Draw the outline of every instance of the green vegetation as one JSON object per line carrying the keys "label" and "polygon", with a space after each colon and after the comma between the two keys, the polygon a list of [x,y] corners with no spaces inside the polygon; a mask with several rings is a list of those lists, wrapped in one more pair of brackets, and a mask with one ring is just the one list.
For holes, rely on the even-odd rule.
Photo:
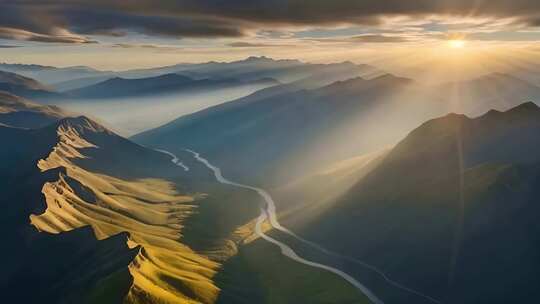
{"label": "green vegetation", "polygon": [[217,303],[270,303],[274,304],[299,303],[321,304],[326,303],[338,303],[342,304],[351,303],[359,304],[370,303],[369,299],[340,277],[329,272],[304,265],[296,262],[282,255],[279,248],[261,239],[258,239],[241,247],[238,255],[232,258],[224,265],[223,269],[215,278],[216,283],[222,290]]}

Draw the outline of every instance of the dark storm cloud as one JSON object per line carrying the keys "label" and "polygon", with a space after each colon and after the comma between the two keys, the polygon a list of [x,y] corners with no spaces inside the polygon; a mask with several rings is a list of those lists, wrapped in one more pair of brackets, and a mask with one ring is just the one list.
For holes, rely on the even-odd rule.
{"label": "dark storm cloud", "polygon": [[62,9],[61,13],[65,22],[70,25],[72,29],[78,33],[85,34],[102,34],[115,33],[116,29],[125,30],[132,30],[148,34],[156,34],[168,36],[185,37],[194,37],[241,36],[241,31],[235,23],[203,17],[194,18],[189,16],[181,17],[157,15],[129,14],[122,12],[114,12],[99,10]]}
{"label": "dark storm cloud", "polygon": [[180,0],[176,1],[166,0],[110,1],[106,0],[10,0],[8,4],[0,0],[0,27],[18,29],[48,36],[60,36],[55,32],[58,28],[66,29],[75,34],[117,34],[129,31],[178,37],[234,37],[241,36],[251,29],[271,29],[282,26],[299,25],[324,26],[344,23],[376,25],[382,17],[404,15],[408,16],[439,15],[480,16],[502,18],[508,17],[531,26],[540,26],[540,1],[536,0],[417,0],[413,1],[397,0],[262,0]]}
{"label": "dark storm cloud", "polygon": [[161,15],[169,15],[180,16],[184,15],[215,16],[259,23],[316,24],[348,22],[372,22],[374,17],[390,15],[446,14],[468,16],[480,15],[506,17],[524,17],[534,15],[540,15],[540,1],[534,0],[440,0],[417,0],[413,1],[395,0],[254,0],[180,0],[176,1],[164,0],[115,1],[101,0],[92,1],[88,0],[53,1],[43,0],[40,3],[47,2],[63,3],[67,5],[74,3],[96,7],[134,13],[153,13]]}

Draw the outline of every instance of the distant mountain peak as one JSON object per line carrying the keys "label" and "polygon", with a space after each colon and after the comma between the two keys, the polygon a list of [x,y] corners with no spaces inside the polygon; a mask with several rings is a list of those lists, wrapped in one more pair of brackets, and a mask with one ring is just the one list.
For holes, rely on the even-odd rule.
{"label": "distant mountain peak", "polygon": [[266,56],[251,56],[243,60],[239,61],[239,63],[284,63],[299,64],[302,62],[301,61],[293,59],[281,59],[277,60]]}
{"label": "distant mountain peak", "polygon": [[410,84],[414,82],[413,80],[406,78],[396,76],[392,74],[386,74],[370,79],[366,79],[362,77],[356,77],[352,78],[342,81],[338,81],[328,86],[335,86],[339,87],[342,86],[354,86],[363,85],[369,83],[387,84],[392,85],[401,85]]}
{"label": "distant mountain peak", "polygon": [[522,79],[510,74],[499,72],[494,72],[479,77],[471,80],[472,81],[484,81],[488,82],[497,81],[509,81],[515,83],[520,83],[529,85],[533,86],[531,84],[525,80]]}
{"label": "distant mountain peak", "polygon": [[531,101],[527,101],[505,111],[500,111],[492,109],[480,116],[472,118],[464,114],[450,113],[444,116],[427,121],[424,125],[429,125],[438,124],[447,126],[447,127],[469,121],[484,121],[489,120],[493,121],[511,119],[522,118],[524,119],[532,117],[540,119],[540,107],[535,103]]}
{"label": "distant mountain peak", "polygon": [[381,75],[370,80],[373,81],[380,81],[398,83],[405,84],[409,84],[414,83],[414,80],[407,78],[394,75],[394,74],[393,74],[388,73]]}
{"label": "distant mountain peak", "polygon": [[172,80],[170,79],[179,80],[192,81],[193,79],[187,76],[176,73],[169,73],[161,75],[155,77],[147,78],[150,79],[157,79],[155,80],[163,79],[167,79]]}
{"label": "distant mountain peak", "polygon": [[357,77],[352,78],[345,80],[340,80],[333,83],[327,86],[328,87],[333,87],[348,86],[352,86],[361,84],[366,82],[369,81],[359,76]]}
{"label": "distant mountain peak", "polygon": [[264,56],[251,56],[247,58],[246,57],[245,61],[274,61],[274,60],[268,57]]}
{"label": "distant mountain peak", "polygon": [[520,118],[535,117],[540,116],[540,108],[535,102],[529,101],[520,104],[516,106],[505,111],[500,111],[492,109],[487,112],[483,115],[473,119],[490,119],[509,118],[513,119]]}
{"label": "distant mountain peak", "polygon": [[39,90],[50,91],[50,88],[31,78],[26,77],[12,72],[0,71],[0,82],[7,83],[13,85],[18,85],[23,86],[29,89],[35,90]]}
{"label": "distant mountain peak", "polygon": [[169,81],[167,82],[174,81],[179,83],[182,82],[186,82],[194,80],[187,76],[174,73],[169,73],[161,75],[141,78],[125,78],[116,76],[98,83],[94,85],[88,87],[93,87],[107,85],[118,85],[130,83],[146,82],[165,81]]}
{"label": "distant mountain peak", "polygon": [[529,112],[540,113],[540,107],[535,103],[531,101],[526,101],[528,102],[524,102],[519,105],[516,106],[505,112],[514,112],[512,113],[521,112]]}
{"label": "distant mountain peak", "polygon": [[540,110],[540,108],[535,102],[531,101],[527,101],[513,108],[512,110],[519,109]]}

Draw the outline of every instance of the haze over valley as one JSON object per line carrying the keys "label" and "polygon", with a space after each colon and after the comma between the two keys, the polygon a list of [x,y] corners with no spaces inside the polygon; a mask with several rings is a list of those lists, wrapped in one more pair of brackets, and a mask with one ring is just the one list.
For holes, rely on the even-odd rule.
{"label": "haze over valley", "polygon": [[2,236],[0,293],[5,303],[164,304],[300,304],[454,304],[535,303],[539,297],[540,258],[540,49],[539,4],[534,1],[433,1],[421,2],[367,1],[226,1],[134,1],[115,3],[104,1],[45,1],[0,3],[0,229]]}

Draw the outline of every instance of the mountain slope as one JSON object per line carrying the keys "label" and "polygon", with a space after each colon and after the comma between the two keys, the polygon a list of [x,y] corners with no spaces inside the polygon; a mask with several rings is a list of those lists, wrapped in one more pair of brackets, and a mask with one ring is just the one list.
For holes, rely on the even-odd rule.
{"label": "mountain slope", "polygon": [[[301,279],[281,278],[288,285],[272,284],[261,285],[258,294],[270,289],[280,294],[284,302],[291,302],[298,294],[281,292],[294,286],[303,286],[305,278],[310,278],[311,284],[331,284],[343,295],[335,294],[333,298],[362,299],[366,298],[354,288],[335,275],[293,262],[281,255],[279,248],[253,236],[253,226],[259,212],[258,197],[254,192],[218,184],[207,168],[184,153],[179,155],[188,167],[189,172],[172,163],[169,155],[137,145],[117,135],[86,117],[65,118],[39,129],[24,129],[0,126],[0,140],[11,145],[10,149],[0,149],[0,178],[6,182],[0,184],[1,228],[12,233],[2,239],[6,248],[0,254],[3,261],[9,261],[0,278],[0,290],[10,299],[25,299],[33,303],[37,297],[51,302],[108,303],[214,303],[225,294],[235,293],[240,286],[245,302],[272,303],[272,297],[254,297],[246,286],[227,284],[231,270],[234,275],[251,277],[250,269],[260,268],[252,282],[260,277],[277,276],[284,267]],[[272,268],[249,264],[255,259],[264,259],[269,254],[276,263]],[[231,265],[227,262],[244,248],[249,251]],[[317,298],[310,288],[303,288],[302,296]],[[28,294],[24,296],[19,295],[24,289]]]}
{"label": "mountain slope", "polygon": [[243,83],[233,79],[223,80],[195,80],[188,77],[177,74],[165,74],[159,76],[147,78],[133,79],[126,79],[118,77],[106,80],[97,84],[82,88],[65,92],[68,95],[80,98],[107,98],[130,97],[138,97],[151,94],[155,95],[176,93],[183,92],[191,92],[205,90],[212,90],[229,87],[254,84],[267,85],[274,85],[278,83],[272,79],[259,79],[255,82]]}
{"label": "mountain slope", "polygon": [[472,81],[437,87],[429,87],[404,78],[389,75],[385,75],[370,79],[354,78],[321,87],[306,87],[299,82],[264,90],[240,99],[179,118],[158,128],[135,135],[133,139],[142,143],[174,150],[191,147],[203,152],[221,165],[234,176],[254,178],[264,182],[285,184],[288,180],[307,174],[312,170],[358,154],[369,153],[397,143],[411,129],[426,120],[452,112],[476,115],[492,109],[506,110],[526,100],[540,97],[540,89],[514,77],[496,74]]}
{"label": "mountain slope", "polygon": [[84,66],[60,67],[47,66],[32,64],[16,64],[0,63],[0,70],[11,72],[31,78],[37,79],[39,81],[48,85],[53,85],[60,82],[71,80],[78,78],[93,77],[111,74],[111,72],[105,71],[100,71]]}
{"label": "mountain slope", "polygon": [[15,95],[27,98],[51,98],[61,96],[54,92],[48,87],[33,79],[16,74],[10,72],[0,71],[0,91],[6,91]]}
{"label": "mountain slope", "polygon": [[[451,114],[428,122],[413,131],[384,157],[381,163],[335,203],[323,216],[313,219],[311,223],[296,227],[302,235],[342,254],[368,263],[380,269],[395,281],[446,303],[529,303],[539,296],[536,287],[540,265],[538,261],[538,232],[540,228],[537,222],[540,173],[540,140],[537,135],[540,130],[540,109],[534,103],[525,103],[506,112],[491,111],[480,117],[472,119],[462,115]],[[362,265],[344,261],[352,271],[362,273]],[[393,301],[406,303],[412,300],[396,293]]]}
{"label": "mountain slope", "polygon": [[[29,214],[44,212],[43,197],[41,191],[43,184],[53,181],[62,173],[61,168],[42,173],[38,169],[36,164],[40,158],[46,157],[56,143],[56,135],[38,130],[30,130],[0,126],[0,139],[6,148],[0,150],[0,179],[4,182],[0,183],[0,205],[2,209],[0,213],[0,230],[8,232],[1,238],[4,246],[0,254],[3,272],[0,276],[0,291],[7,302],[20,301],[30,303],[42,301],[53,303],[91,303],[95,296],[108,303],[114,303],[125,296],[130,288],[132,279],[128,272],[128,265],[137,253],[137,249],[129,249],[126,244],[127,236],[123,234],[101,242],[97,241],[91,229],[78,229],[56,235],[48,235],[40,233],[29,225]],[[112,282],[113,277],[118,283],[105,289],[98,286]]]}
{"label": "mountain slope", "polygon": [[[278,180],[288,178],[309,168],[349,157],[356,151],[372,151],[404,135],[399,127],[410,129],[421,119],[430,115],[430,105],[420,101],[415,103],[413,96],[418,97],[417,85],[409,80],[389,75],[369,80],[355,78],[311,90],[298,89],[294,86],[287,86],[261,91],[250,96],[182,117],[161,127],[136,135],[133,139],[144,144],[174,150],[190,147],[202,152],[222,166],[231,175],[244,177],[255,172],[261,178]],[[355,142],[348,140],[349,136],[358,136]],[[378,129],[372,126],[376,120]],[[308,151],[320,151],[315,154]]]}
{"label": "mountain slope", "polygon": [[26,128],[39,128],[58,120],[69,115],[68,113],[55,106],[46,106],[37,104],[4,91],[0,91],[0,123],[11,126]]}
{"label": "mountain slope", "polygon": [[[143,246],[134,259],[130,259],[129,274],[125,272],[133,282],[127,286],[130,291],[126,298],[135,303],[162,300],[174,303],[187,298],[206,303],[211,301],[217,291],[210,279],[218,264],[204,256],[196,253],[177,239],[181,236],[182,221],[194,207],[194,197],[179,195],[174,189],[171,183],[157,176],[181,176],[181,171],[173,166],[165,154],[145,149],[117,136],[101,126],[84,117],[63,119],[42,129],[26,130],[3,127],[0,131],[2,141],[12,143],[16,148],[2,153],[2,179],[12,181],[12,185],[2,185],[2,205],[7,206],[12,199],[20,200],[19,193],[31,194],[34,207],[20,211],[21,222],[10,224],[7,229],[13,229],[13,225],[28,233],[36,234],[28,225],[28,215],[32,225],[40,231],[55,234],[60,233],[59,238],[63,240],[63,232],[76,230],[89,224],[97,238],[107,240],[112,236],[125,231],[129,232],[129,244]],[[12,240],[19,250],[14,252],[19,255],[25,251],[17,240]],[[46,176],[46,180],[28,188],[28,180],[42,180]],[[42,200],[37,198],[41,192],[45,196],[46,210],[42,212]],[[8,283],[13,284],[19,281],[8,273]],[[12,275],[21,274],[16,266]],[[127,290],[116,290],[113,292],[126,294]],[[31,247],[27,254],[36,251],[35,247]],[[104,273],[100,280],[113,273]],[[16,257],[9,256],[11,260],[19,261]],[[101,263],[96,257],[92,262]]]}

